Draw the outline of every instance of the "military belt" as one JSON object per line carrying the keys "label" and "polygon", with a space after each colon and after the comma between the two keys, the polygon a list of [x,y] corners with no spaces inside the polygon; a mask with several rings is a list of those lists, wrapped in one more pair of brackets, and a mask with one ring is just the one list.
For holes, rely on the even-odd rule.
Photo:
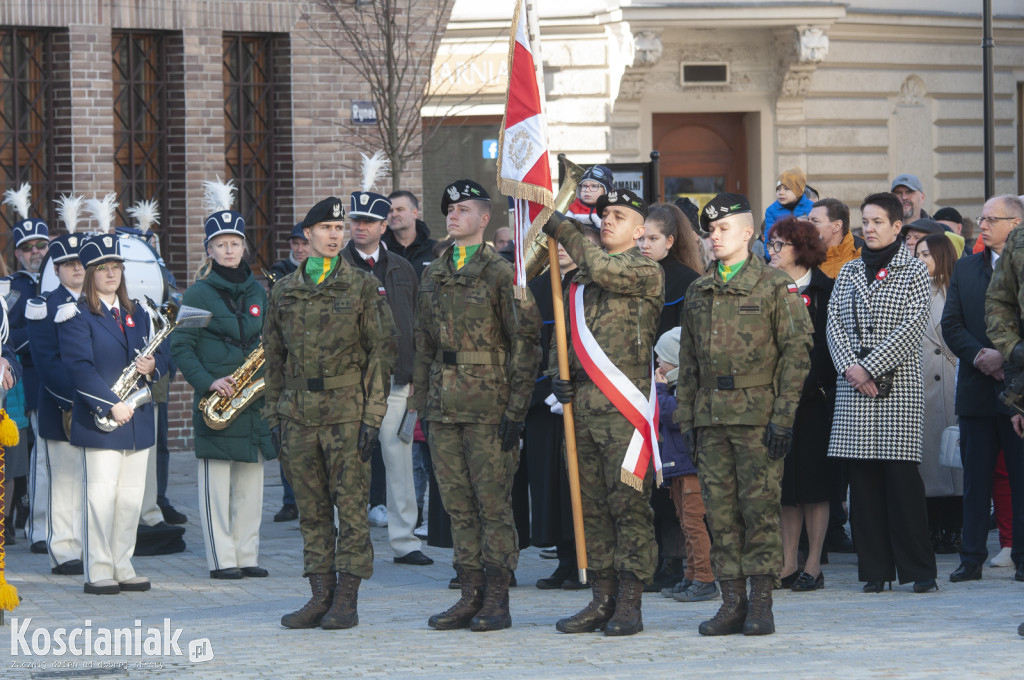
{"label": "military belt", "polygon": [[[637,380],[651,377],[650,364],[640,364],[638,365],[627,365],[623,366],[617,365],[620,371],[630,380]],[[585,371],[581,371],[574,376],[577,382],[591,381],[590,377]]]}
{"label": "military belt", "polygon": [[474,365],[505,365],[507,362],[507,354],[503,352],[469,351],[457,351],[439,350],[436,355],[435,359],[440,362],[447,365],[471,364]]}
{"label": "military belt", "polygon": [[700,380],[700,388],[705,389],[732,390],[755,387],[772,384],[773,380],[773,374],[765,372],[747,375],[702,376]]}
{"label": "military belt", "polygon": [[311,392],[318,392],[352,386],[360,384],[362,380],[362,374],[354,372],[345,375],[324,377],[309,378],[293,377],[286,377],[284,381],[284,388],[292,390],[303,390]]}

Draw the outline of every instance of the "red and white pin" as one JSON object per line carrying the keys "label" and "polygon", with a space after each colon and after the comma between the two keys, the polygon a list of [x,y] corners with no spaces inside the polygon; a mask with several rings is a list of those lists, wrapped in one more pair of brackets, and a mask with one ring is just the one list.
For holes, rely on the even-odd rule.
{"label": "red and white pin", "polygon": [[876,275],[876,280],[880,281],[885,279],[890,274],[886,268],[880,268]]}
{"label": "red and white pin", "polygon": [[259,317],[261,313],[261,309],[259,305],[254,304],[249,307],[249,313],[254,317]]}
{"label": "red and white pin", "polygon": [[805,306],[809,307],[811,303],[810,297],[806,294],[802,294],[801,297],[802,298],[805,305]]}
{"label": "red and white pin", "polygon": [[131,315],[126,313],[125,318],[125,325],[130,328],[134,328],[135,327],[135,323]]}

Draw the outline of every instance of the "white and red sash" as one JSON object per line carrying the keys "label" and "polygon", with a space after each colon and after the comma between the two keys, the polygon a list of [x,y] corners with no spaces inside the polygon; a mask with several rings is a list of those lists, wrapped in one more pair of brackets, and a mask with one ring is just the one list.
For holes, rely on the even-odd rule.
{"label": "white and red sash", "polygon": [[584,285],[573,282],[570,286],[570,322],[573,347],[587,375],[617,409],[634,427],[634,432],[621,465],[620,480],[638,490],[643,490],[643,481],[649,464],[653,461],[658,485],[662,484],[662,466],[657,435],[658,411],[655,382],[653,378],[653,360],[651,366],[652,374],[650,394],[646,399],[636,386],[609,358],[597,342],[586,323],[583,305]]}

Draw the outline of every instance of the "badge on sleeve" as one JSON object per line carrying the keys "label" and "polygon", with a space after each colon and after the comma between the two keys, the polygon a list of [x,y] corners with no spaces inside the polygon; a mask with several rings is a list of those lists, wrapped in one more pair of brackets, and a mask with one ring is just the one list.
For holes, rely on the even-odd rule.
{"label": "badge on sleeve", "polygon": [[386,291],[384,287],[378,287],[377,290],[379,295],[382,296],[386,295]]}
{"label": "badge on sleeve", "polygon": [[255,304],[250,306],[249,311],[250,315],[254,317],[259,317],[261,313],[261,309],[259,305]]}
{"label": "badge on sleeve", "polygon": [[126,314],[125,317],[125,325],[130,328],[134,328],[135,327],[135,323],[132,316],[130,314]]}
{"label": "badge on sleeve", "polygon": [[882,281],[887,277],[889,273],[886,268],[880,268],[876,275],[876,280]]}
{"label": "badge on sleeve", "polygon": [[791,284],[787,284],[787,290],[791,293],[798,293],[799,290],[798,286],[794,283],[789,283]]}

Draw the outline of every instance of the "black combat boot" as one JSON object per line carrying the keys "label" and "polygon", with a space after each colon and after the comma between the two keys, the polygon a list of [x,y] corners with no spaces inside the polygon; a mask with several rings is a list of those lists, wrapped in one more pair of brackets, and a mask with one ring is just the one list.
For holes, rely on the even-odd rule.
{"label": "black combat boot", "polygon": [[643,625],[641,609],[641,601],[644,590],[644,585],[633,572],[621,571],[618,574],[618,585],[614,615],[606,624],[604,632],[605,636],[624,636],[633,635],[643,630]]}
{"label": "black combat boot", "polygon": [[592,600],[581,611],[570,617],[559,620],[556,624],[556,630],[565,633],[584,633],[602,630],[615,613],[616,601],[615,597],[618,585],[615,578],[607,576],[600,576],[591,570],[588,575],[592,591]]}
{"label": "black combat boot", "polygon": [[357,601],[360,578],[347,573],[338,573],[338,578],[331,607],[329,611],[324,615],[319,626],[324,629],[349,629],[358,625]]}
{"label": "black combat boot", "polygon": [[336,583],[336,573],[327,574],[312,574],[308,577],[312,593],[310,600],[300,609],[282,617],[281,625],[285,627],[299,629],[318,627],[322,619],[330,607]]}
{"label": "black combat boot", "polygon": [[509,608],[509,588],[512,570],[492,565],[485,565],[485,584],[483,605],[470,622],[470,631],[481,632],[499,630],[511,627],[512,623]]}
{"label": "black combat boot", "polygon": [[709,620],[700,623],[699,628],[700,634],[708,636],[730,635],[744,632],[744,622],[747,616],[748,604],[746,590],[746,579],[720,580],[723,602],[718,612]]}
{"label": "black combat boot", "polygon": [[461,589],[461,597],[456,604],[442,613],[431,616],[427,623],[430,627],[440,630],[454,630],[468,627],[471,619],[475,616],[482,606],[484,597],[484,572],[480,570],[470,570],[460,566],[456,568]]}
{"label": "black combat boot", "polygon": [[775,628],[772,607],[773,603],[772,596],[774,577],[770,575],[756,575],[751,577],[749,610],[743,628],[744,635],[768,635],[775,632]]}

